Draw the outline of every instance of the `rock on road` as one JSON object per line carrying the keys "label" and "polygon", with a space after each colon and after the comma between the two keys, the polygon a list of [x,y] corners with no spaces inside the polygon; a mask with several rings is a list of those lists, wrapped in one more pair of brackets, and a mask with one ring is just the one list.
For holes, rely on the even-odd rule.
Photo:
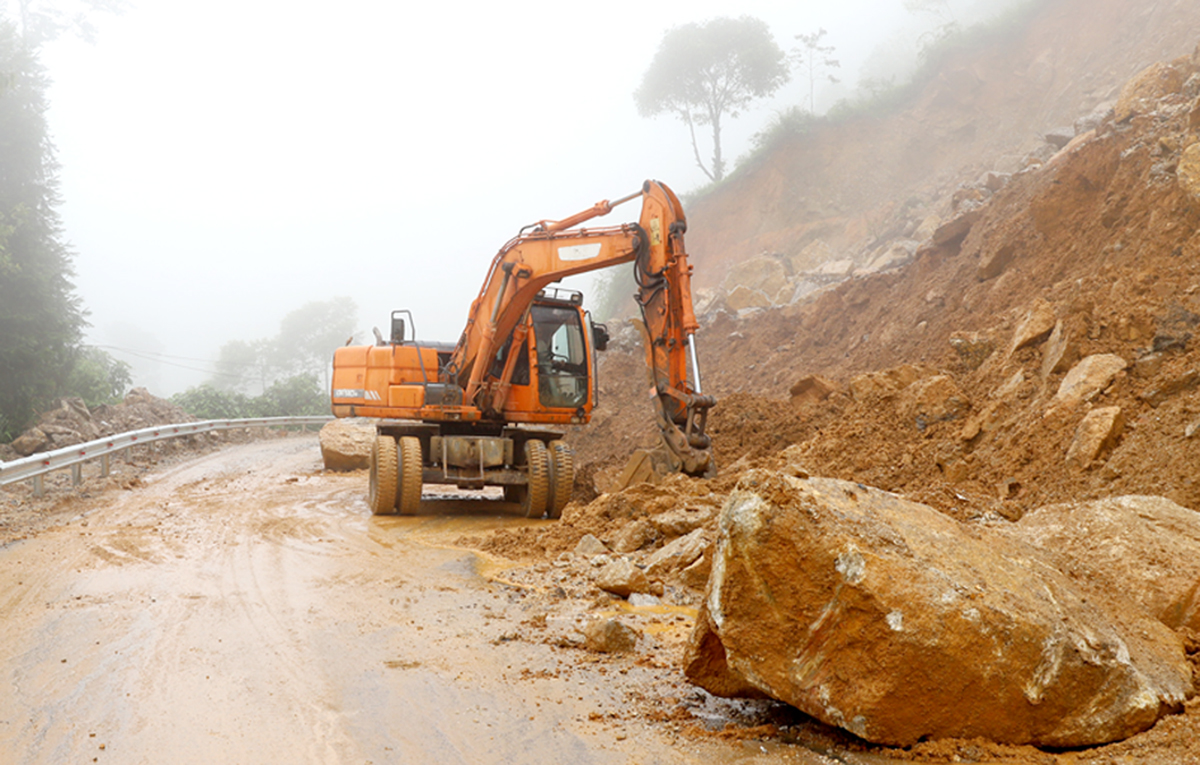
{"label": "rock on road", "polygon": [[[681,747],[647,724],[625,737],[588,721],[589,712],[622,707],[618,692],[593,671],[565,666],[562,652],[549,645],[505,641],[505,629],[522,618],[519,593],[486,577],[496,564],[449,543],[463,531],[533,522],[500,513],[373,519],[363,502],[363,476],[323,473],[315,439],[310,436],[253,442],[188,460],[154,475],[135,491],[108,491],[85,503],[81,516],[0,549],[0,762],[249,763],[753,762],[761,758],[756,748],[706,740]],[[788,756],[787,761],[814,763],[825,759]]]}

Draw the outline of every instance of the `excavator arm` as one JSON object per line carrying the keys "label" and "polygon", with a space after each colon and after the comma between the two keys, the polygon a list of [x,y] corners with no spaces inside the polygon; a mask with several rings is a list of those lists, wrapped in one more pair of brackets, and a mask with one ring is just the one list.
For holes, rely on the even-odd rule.
{"label": "excavator arm", "polygon": [[[673,468],[695,476],[715,472],[705,428],[707,412],[716,401],[702,393],[694,335],[698,328],[691,293],[691,271],[683,241],[687,223],[677,196],[663,183],[647,180],[641,191],[613,202],[604,201],[563,221],[542,221],[527,227],[496,254],[445,372],[465,391],[465,401],[489,412],[502,408],[514,365],[507,363],[499,379],[488,379],[500,346],[515,332],[522,335],[530,307],[542,288],[567,276],[633,262],[643,320],[647,368],[659,426]],[[606,227],[579,228],[580,224],[609,213],[614,207],[639,197],[643,200],[639,222]]]}

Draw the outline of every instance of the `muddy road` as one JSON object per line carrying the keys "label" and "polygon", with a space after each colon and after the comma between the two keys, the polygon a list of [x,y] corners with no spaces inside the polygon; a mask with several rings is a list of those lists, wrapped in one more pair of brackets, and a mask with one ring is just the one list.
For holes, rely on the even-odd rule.
{"label": "muddy road", "polygon": [[234,446],[163,469],[132,491],[110,490],[78,503],[79,515],[0,549],[0,761],[8,763],[114,762],[347,763],[831,762],[824,756],[794,747],[677,735],[671,726],[645,718],[640,704],[694,693],[676,670],[611,659],[549,641],[521,639],[521,625],[548,619],[533,602],[536,588],[504,581],[506,564],[453,545],[462,534],[530,523],[500,501],[441,503],[447,514],[383,519],[371,517],[363,499],[363,476],[323,473],[316,438],[308,435]]}

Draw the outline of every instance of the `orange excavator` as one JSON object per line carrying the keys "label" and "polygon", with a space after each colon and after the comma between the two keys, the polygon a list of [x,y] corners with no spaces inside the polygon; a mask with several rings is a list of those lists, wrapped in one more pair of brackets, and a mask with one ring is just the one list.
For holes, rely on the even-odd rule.
{"label": "orange excavator", "polygon": [[[543,220],[525,227],[496,254],[457,345],[416,341],[409,311],[393,311],[389,341],[377,331],[375,346],[346,346],[335,351],[331,409],[335,416],[378,418],[369,471],[369,504],[375,514],[416,513],[423,483],[449,484],[472,489],[501,485],[507,501],[519,503],[526,516],[558,518],[570,497],[574,480],[573,451],[563,439],[565,426],[587,423],[597,399],[596,352],[604,350],[609,338],[605,325],[592,323],[579,292],[550,287],[566,276],[633,262],[653,408],[663,443],[653,459],[658,471],[677,471],[696,476],[716,473],[705,418],[716,400],[702,393],[694,334],[698,328],[691,295],[691,269],[684,246],[686,220],[678,198],[665,184],[647,180],[641,191],[611,202],[607,200],[561,221]],[[580,225],[640,196],[643,210],[637,223],[589,228]]]}

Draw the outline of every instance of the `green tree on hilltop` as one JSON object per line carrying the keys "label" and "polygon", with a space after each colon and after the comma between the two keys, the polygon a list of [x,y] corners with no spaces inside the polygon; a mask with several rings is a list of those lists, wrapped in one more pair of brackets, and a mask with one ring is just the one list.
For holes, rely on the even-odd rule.
{"label": "green tree on hilltop", "polygon": [[[701,24],[689,23],[667,30],[634,98],[640,115],[648,118],[664,112],[673,113],[688,126],[697,165],[714,182],[721,182],[726,172],[721,147],[721,122],[726,115],[734,119],[753,99],[771,95],[790,78],[785,56],[764,22],[748,15],[736,19],[720,17]],[[713,153],[710,169],[702,160],[695,132],[695,124],[709,125],[712,131]]]}

